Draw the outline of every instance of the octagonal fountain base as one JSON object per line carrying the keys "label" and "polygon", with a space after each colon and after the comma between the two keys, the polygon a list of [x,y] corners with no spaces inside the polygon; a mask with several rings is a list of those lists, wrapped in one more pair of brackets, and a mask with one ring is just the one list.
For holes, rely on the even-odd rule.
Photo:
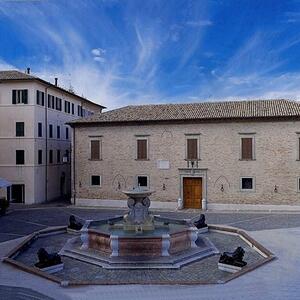
{"label": "octagonal fountain base", "polygon": [[198,235],[198,230],[188,222],[183,220],[176,220],[154,216],[155,230],[151,231],[138,232],[134,231],[125,231],[122,229],[123,223],[123,218],[119,217],[98,221],[87,221],[81,232],[81,238],[77,237],[69,240],[60,252],[60,254],[74,258],[97,265],[107,269],[169,268],[176,269],[191,262],[219,253],[215,246],[207,239]]}

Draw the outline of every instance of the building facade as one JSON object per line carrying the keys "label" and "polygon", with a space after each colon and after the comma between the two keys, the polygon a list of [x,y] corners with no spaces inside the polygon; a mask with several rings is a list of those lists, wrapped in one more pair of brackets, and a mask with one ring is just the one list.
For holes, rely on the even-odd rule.
{"label": "building facade", "polygon": [[130,106],[85,118],[71,123],[74,133],[73,147],[74,147],[72,184],[73,198],[76,205],[92,205],[126,207],[126,198],[121,190],[137,187],[148,188],[156,191],[151,197],[153,207],[177,208],[178,198],[182,199],[184,208],[201,208],[202,200],[206,200],[208,208],[220,209],[255,208],[281,208],[292,209],[300,205],[300,103],[286,100],[261,100],[232,102],[162,105]]}
{"label": "building facade", "polygon": [[56,81],[52,84],[41,79],[30,75],[28,70],[26,74],[18,71],[0,71],[0,177],[9,180],[12,184],[10,197],[12,201],[29,204],[38,203],[52,200],[70,195],[70,157],[72,132],[70,126],[66,125],[67,122],[101,111],[103,107],[58,86]]}

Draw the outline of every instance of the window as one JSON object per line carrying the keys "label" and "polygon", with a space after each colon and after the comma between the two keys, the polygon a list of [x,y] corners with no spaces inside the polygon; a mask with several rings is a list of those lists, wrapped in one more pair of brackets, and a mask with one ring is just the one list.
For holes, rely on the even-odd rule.
{"label": "window", "polygon": [[72,104],[72,115],[74,115],[75,111],[75,107],[73,102]]}
{"label": "window", "polygon": [[186,155],[187,160],[197,160],[199,158],[198,155],[198,138],[187,138],[186,141],[186,148],[187,146]]}
{"label": "window", "polygon": [[70,151],[68,150],[66,150],[64,155],[63,158],[63,163],[67,163],[70,162],[70,157],[69,157],[70,155]]}
{"label": "window", "polygon": [[51,124],[49,124],[49,138],[53,138],[53,125]]}
{"label": "window", "polygon": [[137,160],[147,160],[148,158],[147,148],[148,144],[148,140],[145,138],[141,139],[137,139]]}
{"label": "window", "polygon": [[38,90],[36,92],[36,103],[39,105],[44,106],[44,92],[42,92]]}
{"label": "window", "polygon": [[101,177],[97,175],[92,175],[91,178],[91,185],[94,186],[101,186]]}
{"label": "window", "polygon": [[16,136],[19,137],[23,137],[24,135],[24,122],[16,122]]}
{"label": "window", "polygon": [[52,164],[53,162],[53,150],[49,150],[49,164]]}
{"label": "window", "polygon": [[16,164],[19,165],[24,165],[25,163],[25,151],[23,150],[16,150]]}
{"label": "window", "polygon": [[241,191],[254,191],[254,178],[252,177],[242,177],[241,180],[240,185]]}
{"label": "window", "polygon": [[21,104],[19,103],[27,104],[28,102],[28,91],[27,89],[23,89],[21,90],[12,90],[12,104]]}
{"label": "window", "polygon": [[70,113],[70,102],[69,101],[65,101],[65,105],[64,109],[65,113]]}
{"label": "window", "polygon": [[145,188],[145,189],[149,187],[148,182],[149,184],[148,176],[143,175],[139,175],[138,177],[137,175],[137,186],[141,188]]}
{"label": "window", "polygon": [[38,164],[42,164],[42,150],[38,150]]}
{"label": "window", "polygon": [[79,104],[77,107],[77,114],[78,116],[82,116],[82,108]]}
{"label": "window", "polygon": [[242,138],[241,139],[241,160],[253,160],[254,158],[254,148],[253,137],[244,137]]}
{"label": "window", "polygon": [[91,150],[90,153],[91,153],[90,158],[92,160],[100,160],[101,158],[101,141],[99,140],[91,140],[90,149]]}
{"label": "window", "polygon": [[40,121],[38,124],[38,137],[42,137],[42,124]]}
{"label": "window", "polygon": [[60,126],[57,126],[57,139],[60,139]]}
{"label": "window", "polygon": [[57,163],[60,163],[61,161],[61,151],[59,150],[57,150]]}
{"label": "window", "polygon": [[56,110],[61,111],[62,109],[62,99],[57,97],[56,98]]}
{"label": "window", "polygon": [[298,177],[297,182],[297,191],[300,192],[300,177]]}
{"label": "window", "polygon": [[300,137],[298,137],[298,147],[297,160],[300,160]]}
{"label": "window", "polygon": [[48,108],[56,109],[55,108],[55,97],[52,95],[48,94]]}
{"label": "window", "polygon": [[65,135],[67,140],[69,139],[69,129],[67,126],[66,129]]}

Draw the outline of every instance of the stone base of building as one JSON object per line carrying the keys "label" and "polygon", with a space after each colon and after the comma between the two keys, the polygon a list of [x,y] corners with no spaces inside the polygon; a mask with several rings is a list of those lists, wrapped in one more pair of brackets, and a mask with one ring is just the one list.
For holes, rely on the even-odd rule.
{"label": "stone base of building", "polygon": [[[225,204],[211,203],[207,202],[207,210],[220,211],[257,211],[274,212],[278,211],[299,212],[300,210],[300,205],[282,205],[250,204]],[[77,198],[75,204],[76,206],[99,207],[118,208],[122,208],[127,209],[127,200],[98,199],[93,199]],[[152,200],[150,209],[160,209],[177,210],[178,206],[177,202],[153,201]]]}

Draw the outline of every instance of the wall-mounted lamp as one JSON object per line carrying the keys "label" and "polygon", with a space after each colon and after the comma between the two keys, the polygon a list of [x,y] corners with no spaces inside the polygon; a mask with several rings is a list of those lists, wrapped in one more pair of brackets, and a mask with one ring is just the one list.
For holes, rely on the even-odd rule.
{"label": "wall-mounted lamp", "polygon": [[166,190],[166,186],[167,185],[163,184],[162,189],[165,190]]}
{"label": "wall-mounted lamp", "polygon": [[221,192],[224,192],[224,186],[225,185],[221,184],[221,189],[220,187]]}
{"label": "wall-mounted lamp", "polygon": [[274,192],[277,193],[278,191],[278,186],[276,184],[274,187]]}
{"label": "wall-mounted lamp", "polygon": [[121,185],[119,181],[118,182],[118,190],[122,189],[121,188]]}

